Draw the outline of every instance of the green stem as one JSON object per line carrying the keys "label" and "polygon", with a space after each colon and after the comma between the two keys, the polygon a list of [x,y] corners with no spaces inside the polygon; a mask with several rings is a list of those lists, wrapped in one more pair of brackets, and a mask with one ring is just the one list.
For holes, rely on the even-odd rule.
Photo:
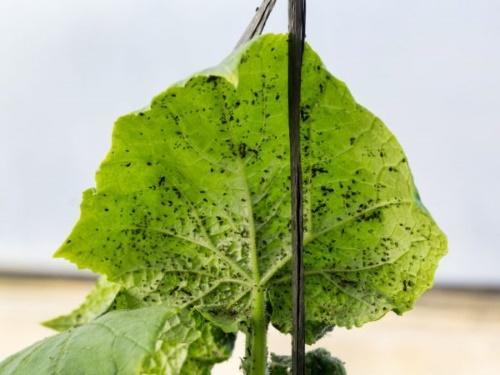
{"label": "green stem", "polygon": [[257,286],[252,293],[253,306],[252,307],[252,315],[250,325],[248,329],[246,340],[246,356],[243,367],[247,375],[265,375],[267,364],[267,334],[268,322],[265,310],[265,297],[263,289]]}

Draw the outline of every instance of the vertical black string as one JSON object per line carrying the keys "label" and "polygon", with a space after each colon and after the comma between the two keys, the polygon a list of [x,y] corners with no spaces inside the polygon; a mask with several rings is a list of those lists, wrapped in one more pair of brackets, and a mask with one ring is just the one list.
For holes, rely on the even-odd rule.
{"label": "vertical black string", "polygon": [[302,189],[301,154],[300,141],[300,102],[302,61],[304,48],[306,0],[289,0],[289,31],[288,54],[288,99],[289,121],[290,155],[292,212],[291,214],[292,236],[293,268],[292,288],[293,292],[293,324],[292,347],[292,375],[304,375],[305,371],[305,320],[304,287],[303,244],[303,222]]}
{"label": "vertical black string", "polygon": [[[305,375],[305,316],[304,291],[303,241],[302,177],[301,164],[300,129],[300,114],[302,62],[304,48],[306,9],[306,0],[289,0],[289,29],[288,52],[288,99],[290,155],[291,189],[292,210],[291,214],[292,238],[293,268],[292,287],[293,311],[292,354],[292,374],[297,375]],[[263,0],[254,17],[238,43],[237,47],[261,33],[268,18],[277,0]]]}

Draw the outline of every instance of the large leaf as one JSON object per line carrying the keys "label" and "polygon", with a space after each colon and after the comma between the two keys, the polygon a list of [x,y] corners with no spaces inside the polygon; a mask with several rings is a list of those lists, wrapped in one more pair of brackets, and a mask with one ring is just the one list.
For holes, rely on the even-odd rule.
{"label": "large leaf", "polygon": [[0,364],[0,375],[14,375],[37,374],[42,375],[65,374],[119,374],[124,375],[131,374],[179,374],[186,360],[190,346],[201,334],[194,321],[187,312],[163,306],[157,306],[140,309],[116,311],[107,314],[85,325],[64,332],[41,341],[10,357]]}
{"label": "large leaf", "polygon": [[[283,331],[290,331],[291,292],[289,281],[291,252],[290,245],[289,163],[287,121],[287,43],[285,35],[266,35],[239,50],[218,67],[197,75],[157,96],[148,108],[122,117],[116,122],[111,150],[97,173],[97,186],[84,193],[80,220],[57,254],[122,284],[132,298],[149,304],[164,300],[179,305],[189,304],[229,330],[248,319],[255,290],[264,290],[272,311],[272,322]],[[337,325],[349,327],[378,319],[391,310],[401,312],[410,308],[417,297],[430,286],[438,260],[446,252],[446,239],[420,201],[404,153],[393,135],[378,118],[355,102],[345,85],[327,71],[316,54],[307,46],[304,56],[301,129],[304,173],[306,305],[310,342],[327,327]]]}

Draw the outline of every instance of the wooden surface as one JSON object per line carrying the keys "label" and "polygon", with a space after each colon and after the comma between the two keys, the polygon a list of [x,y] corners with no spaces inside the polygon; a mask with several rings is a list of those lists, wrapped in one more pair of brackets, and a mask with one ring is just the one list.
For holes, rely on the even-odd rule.
{"label": "wooden surface", "polygon": [[[346,362],[349,375],[462,375],[500,375],[500,293],[465,292],[435,289],[424,296],[414,310],[401,317],[390,314],[380,321],[366,325],[361,329],[346,330],[338,329],[331,333],[319,343]],[[38,322],[65,312],[79,304],[93,282],[78,280],[0,278],[0,359],[27,346],[37,340],[52,334],[50,330],[41,327]],[[240,337],[232,360],[215,368],[214,374],[238,374],[239,359],[243,354],[243,341]],[[284,354],[290,349],[290,338],[272,330],[270,334],[270,350]]]}

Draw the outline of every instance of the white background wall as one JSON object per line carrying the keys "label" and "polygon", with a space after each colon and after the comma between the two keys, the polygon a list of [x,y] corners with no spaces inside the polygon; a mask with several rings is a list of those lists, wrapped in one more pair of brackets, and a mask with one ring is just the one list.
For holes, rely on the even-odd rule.
{"label": "white background wall", "polygon": [[[78,215],[81,190],[93,185],[93,173],[109,147],[112,124],[117,116],[146,105],[151,97],[176,81],[219,62],[230,52],[252,15],[259,0],[0,0],[0,269],[47,270],[72,270],[64,261],[51,260],[50,256],[69,232]],[[450,253],[439,268],[438,281],[445,283],[500,284],[499,220],[500,206],[500,0],[384,1],[366,0],[334,1],[309,0],[308,39],[334,74],[348,83],[357,100],[381,117],[396,134],[407,153],[423,200],[450,238]],[[286,31],[286,0],[278,0],[278,5],[270,20],[267,31]]]}

